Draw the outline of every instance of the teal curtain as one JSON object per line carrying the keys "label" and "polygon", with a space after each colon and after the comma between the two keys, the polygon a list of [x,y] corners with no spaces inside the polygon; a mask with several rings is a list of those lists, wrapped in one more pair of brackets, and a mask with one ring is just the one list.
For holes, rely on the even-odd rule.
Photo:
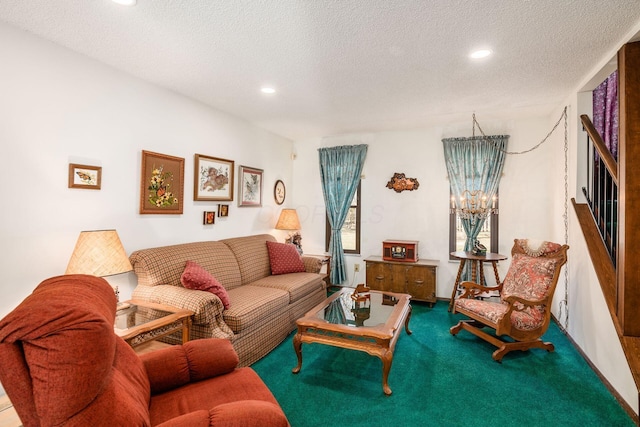
{"label": "teal curtain", "polygon": [[331,232],[329,246],[329,253],[331,257],[331,284],[342,284],[347,278],[347,274],[341,236],[341,229],[344,223],[358,186],[368,147],[366,144],[322,148],[319,149],[319,158],[321,181],[328,219],[331,227]]}
{"label": "teal curtain", "polygon": [[[506,151],[509,135],[495,135],[464,138],[450,138],[442,140],[444,149],[445,160],[452,194],[455,198],[456,207],[460,207],[460,198],[466,190],[470,192],[480,191],[486,196],[489,203],[497,193],[506,155]],[[470,251],[484,224],[486,217],[480,216],[461,220],[466,236],[464,251]],[[471,280],[466,270],[464,274],[464,280]]]}

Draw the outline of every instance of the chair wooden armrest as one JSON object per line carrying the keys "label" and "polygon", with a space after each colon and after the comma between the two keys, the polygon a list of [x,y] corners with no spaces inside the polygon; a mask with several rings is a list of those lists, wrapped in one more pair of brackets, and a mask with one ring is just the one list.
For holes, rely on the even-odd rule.
{"label": "chair wooden armrest", "polygon": [[[521,308],[515,308],[516,311],[522,311],[527,307],[531,307],[543,305],[547,304],[547,298],[540,300],[528,300],[514,295],[510,295],[502,300],[507,303],[511,306],[515,307],[515,303],[517,302],[525,306]],[[509,312],[513,311],[510,306]]]}
{"label": "chair wooden armrest", "polygon": [[459,298],[473,298],[477,297],[481,294],[488,292],[495,291],[499,292],[503,287],[500,285],[492,287],[484,286],[471,281],[465,281],[460,283],[460,287],[462,287],[463,291]]}

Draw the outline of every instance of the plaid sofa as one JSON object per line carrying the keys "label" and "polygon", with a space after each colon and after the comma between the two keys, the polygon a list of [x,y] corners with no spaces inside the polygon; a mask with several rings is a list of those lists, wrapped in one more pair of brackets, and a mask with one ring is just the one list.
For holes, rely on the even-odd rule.
{"label": "plaid sofa", "polygon": [[[132,252],[130,259],[139,282],[133,293],[133,298],[188,309],[194,312],[190,339],[197,339],[214,337],[230,339],[240,359],[240,366],[248,366],[269,353],[295,329],[295,321],[326,298],[326,286],[320,273],[321,259],[303,255],[306,272],[271,276],[269,257],[266,241],[277,241],[272,235],[263,234],[213,241],[197,242],[145,249]],[[211,273],[225,288],[229,296],[230,306],[225,310],[219,298],[211,292],[187,289],[182,286],[180,279],[187,260],[194,261]],[[181,344],[180,337],[168,337],[170,343]]]}

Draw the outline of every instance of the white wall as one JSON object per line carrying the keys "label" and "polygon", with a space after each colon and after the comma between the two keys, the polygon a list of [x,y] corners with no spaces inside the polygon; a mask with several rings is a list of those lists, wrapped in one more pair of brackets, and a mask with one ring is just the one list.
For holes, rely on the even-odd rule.
{"label": "white wall", "polygon": [[[40,281],[55,275],[63,274],[80,231],[110,228],[117,229],[127,253],[146,247],[267,232],[280,237],[281,233],[273,229],[280,207],[276,207],[272,194],[275,181],[281,178],[287,185],[291,183],[291,142],[196,102],[146,83],[99,63],[4,24],[0,24],[0,143],[2,147],[0,175],[2,207],[0,212],[1,280],[0,316],[6,314],[31,292]],[[263,208],[237,208],[237,190],[227,218],[217,220],[214,226],[202,226],[203,210],[216,210],[215,202],[193,202],[193,166],[195,153],[235,160],[236,167],[246,165],[264,169]],[[139,215],[140,166],[142,149],[185,158],[184,214],[180,215]],[[102,189],[98,191],[67,188],[69,162],[102,166]],[[108,279],[119,286],[122,298],[128,298],[135,284],[135,274],[129,273]],[[258,98],[255,102],[269,102]]]}
{"label": "white wall", "polygon": [[[448,260],[449,200],[449,187],[441,139],[445,138],[471,136],[471,115],[468,123],[454,123],[422,130],[346,135],[338,137],[300,141],[295,142],[296,157],[293,177],[295,206],[301,213],[303,244],[306,253],[323,253],[325,237],[324,204],[319,178],[318,149],[322,146],[368,143],[368,153],[363,171],[362,192],[361,256],[347,256],[348,272],[348,284],[365,282],[364,258],[373,255],[381,255],[383,239],[419,240],[419,258],[438,260],[437,297],[450,298],[458,264]],[[554,210],[553,199],[548,195],[556,184],[550,171],[550,158],[562,155],[564,147],[552,142],[548,142],[529,154],[507,156],[500,186],[500,253],[510,255],[513,239],[525,237],[540,239],[555,240],[562,237],[554,235],[553,224],[563,213]],[[545,137],[548,130],[548,117],[516,121],[501,121],[488,117],[485,121],[481,111],[476,116],[486,134],[510,134],[508,151],[523,151],[533,146]],[[420,186],[418,190],[398,193],[385,187],[395,172],[418,179]],[[354,276],[353,263],[361,263],[361,271]],[[509,262],[500,264],[500,272],[504,276]],[[486,275],[493,277],[489,266]]]}

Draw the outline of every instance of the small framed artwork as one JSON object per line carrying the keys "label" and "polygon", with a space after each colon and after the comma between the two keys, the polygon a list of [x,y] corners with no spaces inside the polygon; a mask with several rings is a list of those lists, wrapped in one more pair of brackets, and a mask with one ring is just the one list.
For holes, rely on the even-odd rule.
{"label": "small framed artwork", "polygon": [[239,166],[239,173],[240,180],[239,187],[239,195],[238,206],[243,207],[249,207],[254,206],[258,207],[262,206],[263,171],[264,170],[245,166]]}
{"label": "small framed artwork", "polygon": [[194,181],[194,200],[199,201],[233,201],[234,175],[234,161],[230,160],[207,156],[199,154],[195,154]]}
{"label": "small framed artwork", "polygon": [[210,225],[215,223],[215,212],[211,211],[205,211],[203,217],[203,224],[206,225]]}
{"label": "small framed artwork", "polygon": [[229,205],[225,204],[219,204],[218,207],[218,217],[228,217],[229,209]]}
{"label": "small framed artwork", "polygon": [[286,189],[284,184],[282,180],[277,180],[274,187],[274,198],[276,202],[278,205],[282,205],[285,199],[286,195]]}
{"label": "small framed artwork", "polygon": [[76,164],[69,164],[68,188],[75,188],[90,189],[101,190],[101,173],[102,169],[101,167]]}
{"label": "small framed artwork", "polygon": [[184,158],[176,157],[142,150],[141,184],[140,191],[140,214],[183,214],[184,184]]}

